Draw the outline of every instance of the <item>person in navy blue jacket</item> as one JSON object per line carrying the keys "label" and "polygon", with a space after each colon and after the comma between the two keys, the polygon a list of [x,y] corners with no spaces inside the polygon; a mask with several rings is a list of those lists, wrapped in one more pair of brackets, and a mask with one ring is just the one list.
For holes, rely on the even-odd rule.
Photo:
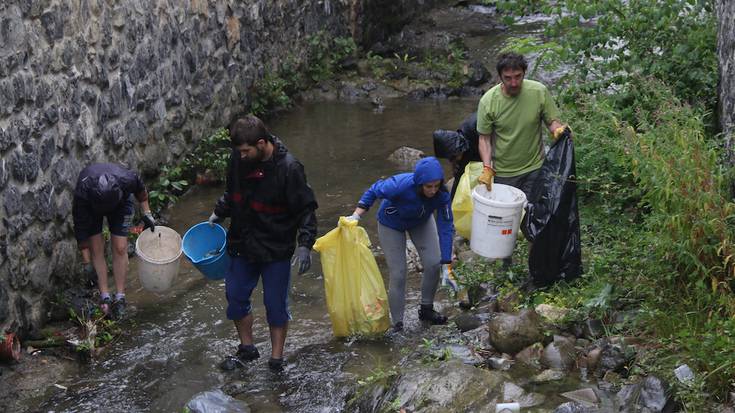
{"label": "person in navy blue jacket", "polygon": [[448,318],[434,310],[433,302],[440,278],[440,271],[451,271],[452,246],[454,233],[450,196],[444,185],[444,173],[438,160],[432,156],[419,160],[413,173],[402,173],[374,183],[362,196],[351,218],[357,220],[368,210],[377,199],[382,199],[378,214],[378,229],[379,239],[388,265],[390,278],[388,295],[391,316],[394,332],[402,330],[405,304],[407,267],[406,258],[406,233],[410,234],[411,239],[416,246],[424,269],[422,279],[419,319],[434,324],[445,324]]}

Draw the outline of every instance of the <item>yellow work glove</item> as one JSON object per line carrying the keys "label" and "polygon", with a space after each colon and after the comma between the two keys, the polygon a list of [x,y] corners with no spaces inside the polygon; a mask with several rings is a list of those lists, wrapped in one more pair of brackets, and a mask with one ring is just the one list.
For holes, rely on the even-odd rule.
{"label": "yellow work glove", "polygon": [[554,130],[553,133],[553,138],[555,141],[566,134],[568,134],[568,136],[571,136],[572,132],[568,125],[562,125]]}
{"label": "yellow work glove", "polygon": [[478,178],[478,182],[484,184],[488,191],[492,191],[493,178],[495,175],[495,170],[491,167],[487,165],[484,165],[482,174]]}

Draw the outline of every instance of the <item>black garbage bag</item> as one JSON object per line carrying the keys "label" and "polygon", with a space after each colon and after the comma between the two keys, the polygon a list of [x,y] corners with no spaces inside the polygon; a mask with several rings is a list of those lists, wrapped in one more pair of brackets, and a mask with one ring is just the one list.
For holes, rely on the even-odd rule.
{"label": "black garbage bag", "polygon": [[576,192],[576,172],[573,142],[568,134],[564,134],[551,147],[542,166],[539,177],[532,190],[527,208],[527,214],[524,224],[524,232],[529,241],[533,243],[529,256],[529,271],[534,284],[538,286],[546,286],[563,279],[568,281],[577,278],[582,272],[579,216]]}
{"label": "black garbage bag", "polygon": [[433,143],[435,155],[438,158],[450,159],[462,154],[469,149],[469,142],[460,131],[438,129],[433,132]]}

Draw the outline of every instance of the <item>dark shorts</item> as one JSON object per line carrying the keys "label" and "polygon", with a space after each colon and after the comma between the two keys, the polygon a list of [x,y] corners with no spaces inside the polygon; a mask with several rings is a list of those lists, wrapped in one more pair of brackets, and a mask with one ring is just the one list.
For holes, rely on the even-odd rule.
{"label": "dark shorts", "polygon": [[131,226],[134,214],[134,204],[133,197],[131,194],[130,197],[119,205],[115,210],[107,214],[100,214],[95,211],[89,202],[79,198],[74,198],[72,211],[75,237],[78,243],[82,243],[87,240],[92,236],[102,233],[103,223],[103,219],[106,218],[110,232],[114,235],[126,237]]}
{"label": "dark shorts", "polygon": [[262,263],[251,263],[241,257],[232,257],[230,272],[226,275],[226,295],[228,306],[226,311],[228,320],[239,320],[251,313],[252,307],[250,298],[262,275],[263,287],[264,302],[268,324],[274,327],[285,326],[291,318],[288,303],[288,294],[290,286],[290,260]]}

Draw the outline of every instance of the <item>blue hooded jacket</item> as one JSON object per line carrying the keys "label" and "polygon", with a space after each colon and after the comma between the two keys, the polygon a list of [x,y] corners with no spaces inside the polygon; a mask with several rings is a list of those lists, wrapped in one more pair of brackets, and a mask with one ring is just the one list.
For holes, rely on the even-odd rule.
{"label": "blue hooded jacket", "polygon": [[367,211],[378,198],[383,199],[378,212],[378,220],[381,224],[398,231],[405,231],[424,223],[428,219],[432,217],[435,209],[438,213],[436,219],[441,251],[441,263],[450,263],[454,230],[451,208],[450,194],[442,187],[433,198],[426,198],[420,191],[423,184],[437,180],[442,180],[444,176],[440,163],[435,157],[428,157],[420,160],[417,164],[414,172],[398,174],[384,180],[380,180],[373,184],[361,197],[357,205]]}

